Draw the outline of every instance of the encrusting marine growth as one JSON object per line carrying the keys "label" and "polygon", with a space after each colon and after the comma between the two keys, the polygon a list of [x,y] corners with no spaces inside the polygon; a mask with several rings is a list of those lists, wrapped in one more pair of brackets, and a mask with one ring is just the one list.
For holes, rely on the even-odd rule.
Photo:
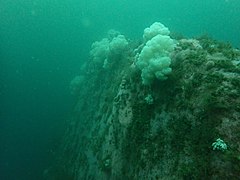
{"label": "encrusting marine growth", "polygon": [[131,41],[117,31],[110,31],[108,37],[93,43],[90,58],[82,67],[78,77],[71,82],[71,89],[77,100],[73,115],[69,121],[62,148],[59,154],[59,164],[56,168],[65,179],[94,179],[103,180],[108,179],[119,180],[124,179],[128,180],[163,179],[238,179],[240,175],[240,89],[240,50],[232,48],[229,44],[222,43],[205,36],[194,39],[189,39],[173,37],[167,27],[157,21],[144,30],[142,42]]}

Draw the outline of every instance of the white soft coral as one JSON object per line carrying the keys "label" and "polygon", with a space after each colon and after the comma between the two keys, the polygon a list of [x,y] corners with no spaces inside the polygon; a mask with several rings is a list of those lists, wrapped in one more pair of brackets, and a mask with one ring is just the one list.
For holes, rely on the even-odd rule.
{"label": "white soft coral", "polygon": [[170,68],[171,60],[170,55],[171,53],[174,49],[175,45],[174,41],[169,35],[170,33],[167,27],[166,27],[162,24],[158,22],[155,22],[154,24],[144,30],[144,40],[147,40],[146,44],[143,48],[137,60],[137,64],[138,68],[142,70],[142,74],[141,75],[143,84],[147,85],[151,84],[155,77],[156,78],[162,80],[163,80],[167,79],[167,75],[173,70]]}

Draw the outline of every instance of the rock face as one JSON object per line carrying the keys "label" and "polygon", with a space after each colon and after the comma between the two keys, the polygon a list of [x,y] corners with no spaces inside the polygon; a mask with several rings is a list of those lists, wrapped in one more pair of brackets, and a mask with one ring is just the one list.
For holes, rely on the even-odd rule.
{"label": "rock face", "polygon": [[[175,49],[171,56],[172,61],[171,66],[172,72],[165,81],[156,80],[149,86],[143,85],[141,81],[141,73],[135,65],[137,53],[143,46],[132,42],[127,50],[118,57],[111,56],[116,59],[107,69],[97,65],[91,60],[86,63],[80,72],[84,77],[81,87],[78,93],[78,99],[72,117],[68,122],[68,126],[58,158],[58,166],[68,179],[116,180],[177,179],[239,179],[240,173],[240,51],[226,44],[220,43],[205,37],[197,39],[179,39]],[[213,150],[212,144],[219,138],[224,141],[228,147],[225,151]],[[146,101],[146,97],[151,97],[151,104]]]}

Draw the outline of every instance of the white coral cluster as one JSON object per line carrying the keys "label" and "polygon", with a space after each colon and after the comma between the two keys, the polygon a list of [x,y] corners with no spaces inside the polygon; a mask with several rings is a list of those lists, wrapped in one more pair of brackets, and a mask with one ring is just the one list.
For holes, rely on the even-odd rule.
{"label": "white coral cluster", "polygon": [[94,62],[97,63],[101,63],[106,59],[107,59],[110,49],[109,51],[109,40],[106,38],[102,39],[101,41],[97,41],[92,44],[92,48],[90,52],[90,54],[92,57]]}
{"label": "white coral cluster", "polygon": [[169,35],[170,33],[167,27],[166,27],[162,24],[158,22],[155,22],[154,24],[144,30],[144,34],[143,37],[146,42],[146,43],[141,52],[138,58],[136,63],[138,67],[142,72],[141,76],[143,84],[148,85],[152,83],[155,77],[156,78],[162,80],[163,80],[167,79],[167,75],[171,73],[172,69],[170,68],[171,60],[170,56],[171,52],[173,52],[175,45],[174,41]]}
{"label": "white coral cluster", "polygon": [[163,24],[159,22],[157,22],[153,23],[150,27],[144,29],[144,33],[143,37],[145,41],[149,41],[150,40],[154,37],[159,34],[169,36],[170,32],[168,28],[163,25]]}
{"label": "white coral cluster", "polygon": [[111,39],[105,38],[100,41],[97,41],[92,44],[92,48],[90,52],[90,54],[92,57],[94,62],[97,63],[102,64],[104,68],[106,68],[109,61],[109,55],[117,56],[121,54],[127,47],[128,46],[128,42],[125,37],[125,36],[120,34]]}
{"label": "white coral cluster", "polygon": [[128,43],[124,35],[118,35],[118,36],[113,38],[111,42],[109,44],[109,48],[112,53],[117,54],[118,54],[125,50],[128,44]]}

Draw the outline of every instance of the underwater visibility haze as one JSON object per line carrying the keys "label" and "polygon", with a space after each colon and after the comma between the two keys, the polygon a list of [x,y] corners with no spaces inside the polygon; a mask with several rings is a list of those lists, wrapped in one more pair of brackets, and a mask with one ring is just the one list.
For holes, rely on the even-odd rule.
{"label": "underwater visibility haze", "polygon": [[0,80],[1,84],[0,95],[0,180],[75,179],[197,179],[201,177],[211,179],[236,179],[240,177],[240,147],[239,143],[240,131],[240,83],[239,79],[240,67],[240,0],[187,0],[183,1],[173,0],[101,0],[71,0],[67,1],[59,0],[0,0]]}

